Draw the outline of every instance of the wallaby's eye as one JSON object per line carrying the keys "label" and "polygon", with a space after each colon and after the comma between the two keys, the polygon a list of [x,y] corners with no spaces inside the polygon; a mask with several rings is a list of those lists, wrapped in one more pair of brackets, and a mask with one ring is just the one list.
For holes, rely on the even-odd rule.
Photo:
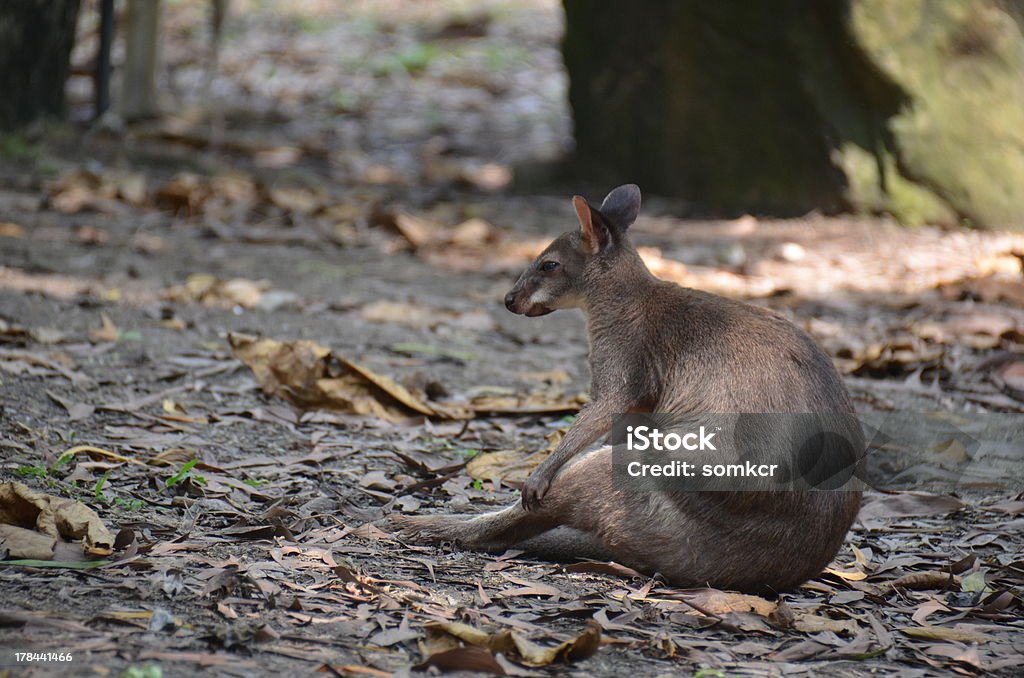
{"label": "wallaby's eye", "polygon": [[543,272],[550,272],[555,270],[560,267],[560,263],[556,261],[547,261],[540,265],[540,270]]}

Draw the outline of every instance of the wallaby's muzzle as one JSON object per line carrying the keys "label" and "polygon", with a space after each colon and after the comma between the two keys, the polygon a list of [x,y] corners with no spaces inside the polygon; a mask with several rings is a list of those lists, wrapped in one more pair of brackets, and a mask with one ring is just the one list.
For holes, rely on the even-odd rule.
{"label": "wallaby's muzzle", "polygon": [[504,300],[505,307],[511,312],[529,317],[535,317],[545,315],[556,310],[539,304],[531,303],[531,294],[526,293],[525,288],[516,285],[510,292],[505,295]]}

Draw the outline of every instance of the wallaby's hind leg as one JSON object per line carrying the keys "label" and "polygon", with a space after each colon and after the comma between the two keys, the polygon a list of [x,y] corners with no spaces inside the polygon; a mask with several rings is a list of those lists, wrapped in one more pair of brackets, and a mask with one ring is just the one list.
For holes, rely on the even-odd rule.
{"label": "wallaby's hind leg", "polygon": [[522,541],[543,533],[557,526],[560,522],[547,511],[527,512],[518,501],[513,505],[499,511],[482,514],[431,515],[423,516],[391,516],[390,521],[408,541],[432,543],[454,542],[466,548],[494,551],[504,550]]}
{"label": "wallaby's hind leg", "polygon": [[[594,529],[595,512],[604,508],[610,481],[610,448],[606,447],[582,455],[561,470],[548,491],[540,508],[535,511],[526,511],[519,501],[503,510],[482,514],[410,516],[392,516],[391,521],[406,539],[428,543],[453,542],[470,549],[500,551],[519,545],[555,560],[570,559],[574,556],[598,557],[604,554],[605,550]],[[589,517],[584,520],[576,520],[580,513]]]}

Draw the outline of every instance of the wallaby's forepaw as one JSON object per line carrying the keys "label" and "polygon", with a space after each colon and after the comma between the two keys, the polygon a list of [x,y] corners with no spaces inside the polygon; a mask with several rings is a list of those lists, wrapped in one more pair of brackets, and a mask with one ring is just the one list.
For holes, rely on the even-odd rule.
{"label": "wallaby's forepaw", "polygon": [[458,541],[457,527],[462,521],[451,516],[441,515],[410,516],[402,515],[392,515],[387,519],[401,540],[414,543],[433,544],[444,542],[454,542]]}
{"label": "wallaby's forepaw", "polygon": [[545,473],[538,469],[526,481],[522,489],[522,501],[524,508],[530,511],[534,511],[538,510],[545,495],[550,487],[554,475]]}

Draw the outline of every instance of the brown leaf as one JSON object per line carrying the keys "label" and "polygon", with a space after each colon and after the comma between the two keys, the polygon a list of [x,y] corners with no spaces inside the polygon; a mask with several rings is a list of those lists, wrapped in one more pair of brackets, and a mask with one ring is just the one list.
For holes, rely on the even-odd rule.
{"label": "brown leaf", "polygon": [[185,172],[179,174],[156,190],[156,201],[175,211],[184,211],[189,215],[195,215],[209,195],[209,188],[202,183],[197,175]]}
{"label": "brown leaf", "polygon": [[481,246],[495,238],[493,226],[485,220],[478,218],[474,218],[463,222],[455,226],[451,229],[449,238],[451,243],[457,246],[468,247]]}
{"label": "brown leaf", "polygon": [[915,622],[923,625],[928,616],[938,611],[943,610],[948,611],[949,609],[945,604],[939,601],[932,600],[921,604],[915,610],[911,618]]}
{"label": "brown leaf", "polygon": [[25,229],[18,224],[10,222],[0,222],[0,237],[19,238],[24,238],[26,234]]}
{"label": "brown leaf", "polygon": [[395,227],[414,249],[418,249],[438,238],[437,234],[443,230],[440,225],[404,212],[399,212],[393,216],[393,222]]}
{"label": "brown leaf", "polygon": [[806,640],[789,646],[780,651],[771,654],[769,657],[778,662],[790,662],[806,660],[821,654],[830,650],[830,646],[811,640]]}
{"label": "brown leaf", "polygon": [[860,628],[858,624],[854,621],[849,619],[845,620],[839,620],[817,615],[803,613],[799,613],[794,616],[793,626],[798,630],[807,633],[818,633],[824,631],[828,631],[842,635],[854,636],[859,632]]}
{"label": "brown leaf", "polygon": [[986,506],[978,507],[985,511],[996,511],[1011,515],[1016,515],[1024,513],[1024,500],[1020,499],[1013,499],[999,502]]}
{"label": "brown leaf", "polygon": [[998,370],[994,376],[996,381],[1007,393],[1020,400],[1024,400],[1024,361],[1014,361],[1005,365]]}
{"label": "brown leaf", "polygon": [[264,296],[271,288],[271,283],[263,280],[257,281],[241,278],[222,280],[208,274],[193,274],[188,277],[185,284],[171,287],[162,292],[164,300],[178,302],[200,302],[207,306],[218,308],[231,308],[235,306],[246,308],[254,308],[259,305]]}
{"label": "brown leaf", "polygon": [[934,342],[947,344],[960,343],[979,349],[991,348],[999,345],[1002,337],[1011,333],[1016,329],[1016,322],[1005,314],[978,311],[949,318],[941,322],[926,322],[917,327],[916,331],[919,336]]}
{"label": "brown leaf", "polygon": [[433,666],[443,672],[454,671],[465,671],[487,673],[494,675],[506,675],[505,671],[490,651],[484,648],[470,645],[472,646],[454,648],[433,654],[420,664],[414,667],[417,670],[424,670]]}
{"label": "brown leaf", "polygon": [[517,589],[505,589],[500,592],[501,596],[506,597],[535,596],[547,597],[555,599],[563,599],[568,598],[564,592],[553,586],[539,582],[528,580],[502,573],[503,578],[522,587]]}
{"label": "brown leaf", "polygon": [[45,392],[49,397],[62,406],[67,410],[70,421],[78,421],[86,419],[91,416],[95,411],[95,406],[86,403],[76,402],[63,398],[48,390]]}
{"label": "brown leaf", "polygon": [[894,587],[916,590],[922,590],[954,588],[958,586],[957,578],[950,573],[937,571],[930,571],[926,572],[916,572],[903,575],[889,583]]}
{"label": "brown leaf", "polygon": [[715,589],[700,589],[680,593],[669,597],[682,600],[687,603],[691,603],[702,613],[719,616],[732,612],[752,612],[763,617],[768,617],[775,611],[777,604],[760,597],[741,593],[722,591]]}
{"label": "brown leaf", "polygon": [[328,348],[310,341],[281,342],[233,333],[228,338],[235,355],[252,369],[264,392],[282,397],[304,408],[340,409],[358,414],[372,415],[391,421],[401,421],[412,415],[401,401],[380,390],[359,374],[345,367],[341,361],[333,356]]}
{"label": "brown leaf", "polygon": [[474,646],[485,647],[496,653],[508,653],[513,649],[514,645],[509,631],[503,630],[496,633],[490,633],[464,623],[441,621],[433,621],[426,623],[425,628],[446,633],[462,641]]}
{"label": "brown leaf", "polygon": [[517,651],[524,665],[536,667],[547,666],[556,662],[568,663],[584,659],[593,655],[600,646],[601,634],[600,625],[593,620],[588,620],[587,628],[583,633],[576,637],[551,647],[546,647],[529,640],[514,630],[511,635]]}
{"label": "brown leaf", "polygon": [[482,413],[548,413],[577,411],[585,400],[583,396],[567,399],[558,399],[542,394],[529,394],[513,396],[482,396],[466,402],[430,402],[420,393],[411,391],[387,376],[379,374],[355,362],[333,354],[328,348],[307,340],[284,342],[232,332],[228,338],[235,356],[251,368],[265,393],[277,395],[305,409],[330,409],[378,417],[396,423],[418,414],[446,419],[467,419]]}
{"label": "brown leaf", "polygon": [[313,214],[322,206],[323,202],[321,198],[308,189],[296,187],[270,187],[267,191],[270,202],[276,206],[287,211],[305,215]]}
{"label": "brown leaf", "polygon": [[537,453],[528,455],[518,451],[509,450],[496,452],[484,453],[475,456],[467,463],[466,470],[471,478],[493,482],[525,482],[534,469],[542,462],[546,455]]}
{"label": "brown leaf", "polygon": [[949,514],[964,508],[965,504],[955,497],[915,491],[881,495],[868,495],[859,515],[860,520]]}
{"label": "brown leaf", "polygon": [[120,334],[120,330],[113,322],[106,313],[102,313],[101,318],[102,326],[97,329],[90,330],[89,334],[91,338],[97,341],[112,342],[116,342]]}
{"label": "brown leaf", "polygon": [[28,273],[21,269],[0,266],[0,288],[10,289],[22,292],[37,293],[56,299],[72,299],[78,296],[90,294],[98,294],[100,290],[99,284],[95,281],[79,278],[55,275]]}
{"label": "brown leaf", "polygon": [[961,642],[966,643],[985,643],[991,639],[986,635],[960,627],[966,625],[958,625],[954,628],[933,626],[911,627],[903,627],[898,630],[906,635],[916,638]]}
{"label": "brown leaf", "polygon": [[0,524],[0,558],[49,560],[54,558],[54,551],[58,541],[55,537],[50,536],[25,528],[7,524]]}
{"label": "brown leaf", "polygon": [[85,546],[95,555],[106,555],[112,552],[114,538],[95,511],[78,502],[37,492],[20,483],[11,482],[0,484],[0,523],[32,529],[50,537],[84,541]]}
{"label": "brown leaf", "polygon": [[983,277],[971,278],[945,285],[940,290],[947,299],[958,300],[967,298],[979,300],[986,303],[1007,303],[1020,307],[1024,307],[1024,280],[1020,275],[1020,260],[1017,256],[1006,260],[1011,266],[1016,265],[1016,275],[1002,275],[996,274]]}

